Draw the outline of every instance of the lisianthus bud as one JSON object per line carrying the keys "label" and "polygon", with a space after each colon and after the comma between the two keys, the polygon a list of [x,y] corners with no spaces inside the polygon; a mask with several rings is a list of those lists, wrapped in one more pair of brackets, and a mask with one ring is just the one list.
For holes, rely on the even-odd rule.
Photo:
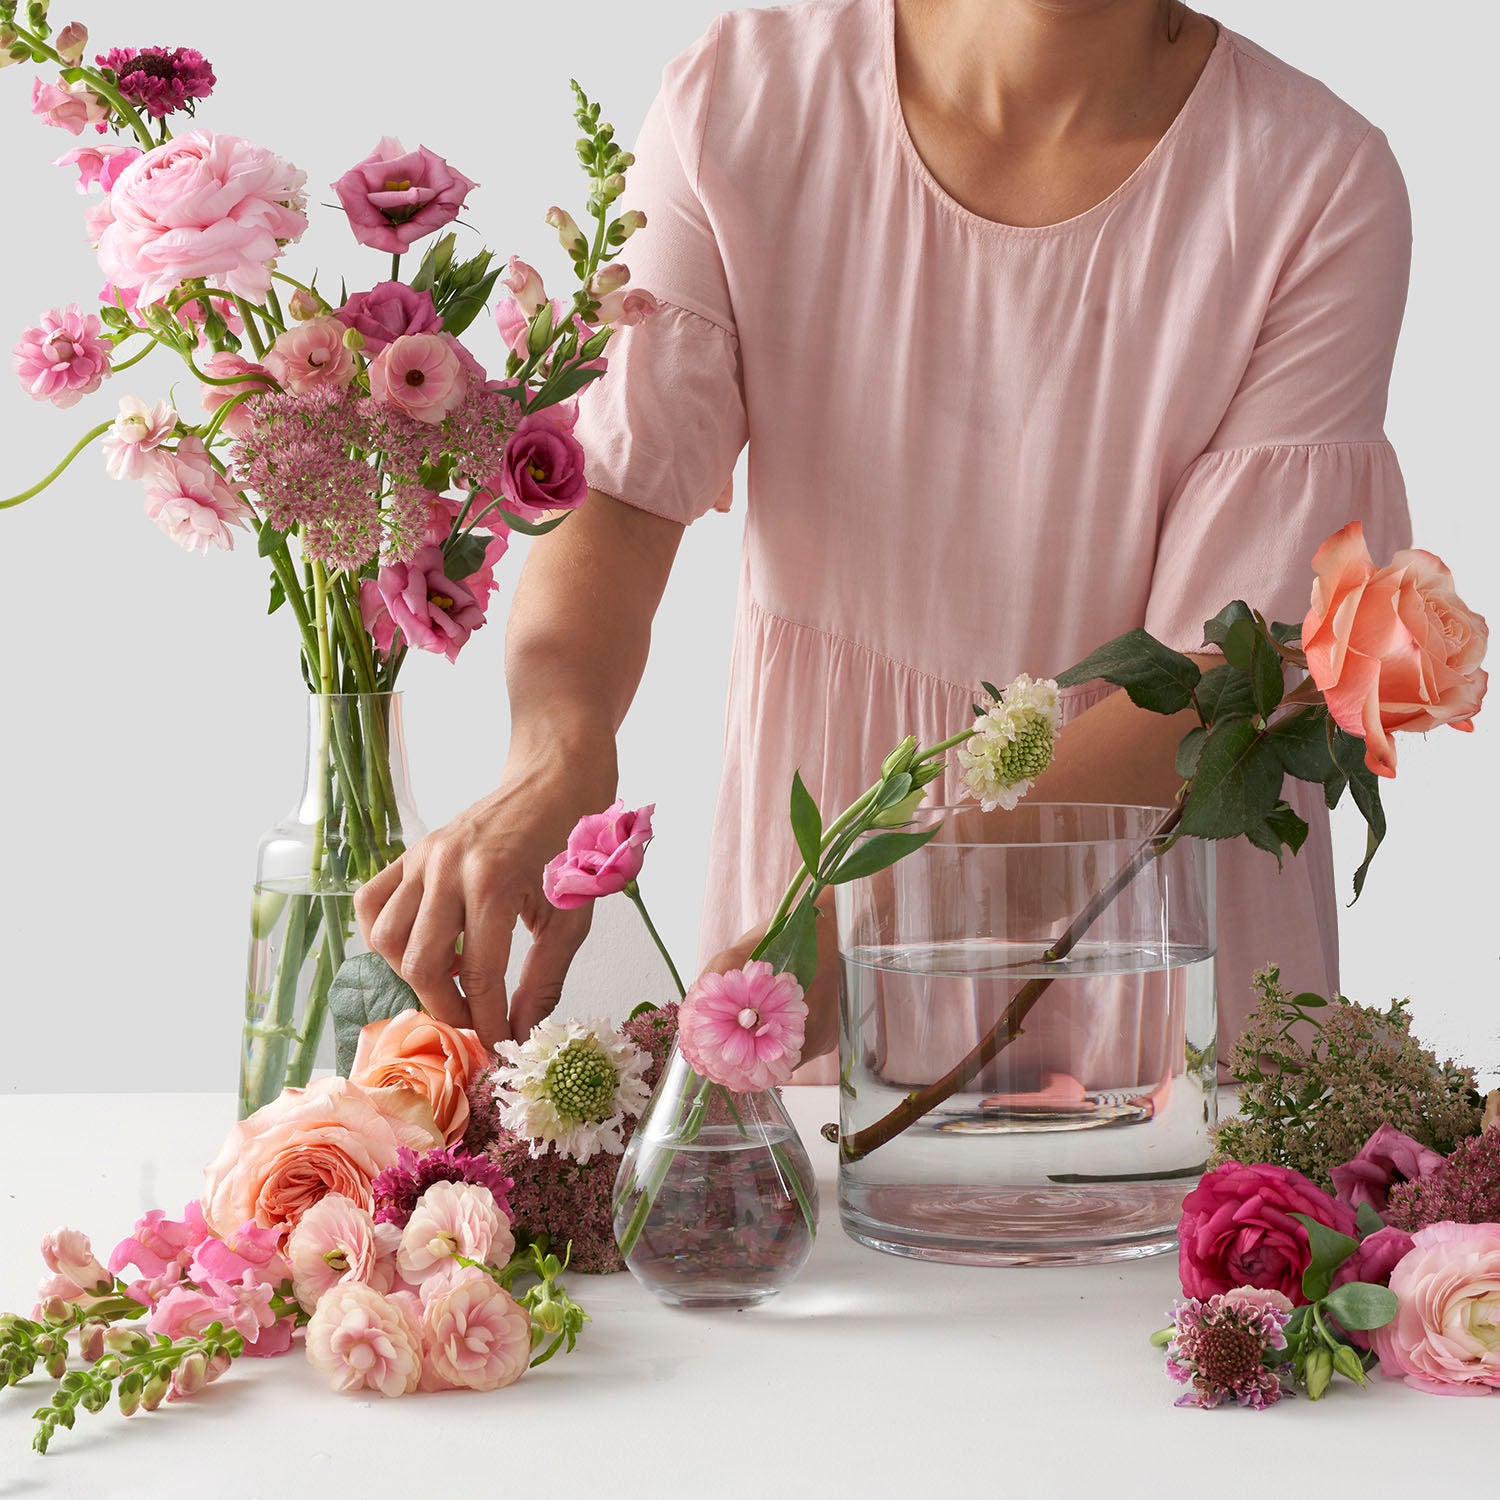
{"label": "lisianthus bud", "polygon": [[1333,1363],[1336,1370],[1347,1378],[1361,1385],[1366,1384],[1366,1372],[1362,1361],[1354,1349],[1346,1344],[1338,1344],[1333,1351]]}
{"label": "lisianthus bud", "polygon": [[62,62],[69,65],[76,65],[82,58],[87,47],[89,34],[86,26],[79,22],[75,21],[67,24],[57,35],[54,46]]}
{"label": "lisianthus bud", "polygon": [[290,317],[298,321],[305,321],[321,315],[324,310],[324,303],[316,295],[298,286],[288,298],[287,309]]}
{"label": "lisianthus bud", "polygon": [[901,774],[909,769],[917,744],[916,736],[908,735],[885,759],[880,768],[883,778]]}
{"label": "lisianthus bud", "polygon": [[1057,684],[1051,680],[1036,681],[1021,673],[1001,694],[999,701],[976,720],[972,737],[958,748],[957,754],[966,793],[978,799],[986,813],[998,808],[1013,809],[1052,760],[1059,716]]}
{"label": "lisianthus bud", "polygon": [[356,328],[350,327],[345,330],[342,336],[342,342],[345,347],[353,351],[358,352],[364,348],[366,341],[365,335]]}
{"label": "lisianthus bud", "polygon": [[547,211],[545,222],[556,230],[562,247],[566,253],[573,257],[583,254],[587,248],[587,239],[571,215],[559,207],[553,206]]}
{"label": "lisianthus bud", "polygon": [[1314,1349],[1307,1357],[1305,1375],[1308,1394],[1311,1399],[1316,1400],[1320,1399],[1327,1389],[1333,1374],[1333,1359],[1327,1348],[1321,1346]]}
{"label": "lisianthus bud", "polygon": [[589,293],[596,299],[601,300],[610,293],[624,286],[630,280],[630,272],[623,263],[616,262],[605,266],[598,272],[589,284]]}

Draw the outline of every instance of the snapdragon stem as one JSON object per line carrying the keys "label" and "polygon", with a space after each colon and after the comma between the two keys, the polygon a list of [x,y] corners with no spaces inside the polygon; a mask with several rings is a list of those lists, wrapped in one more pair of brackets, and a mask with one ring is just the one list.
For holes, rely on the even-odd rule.
{"label": "snapdragon stem", "polygon": [[629,881],[623,890],[636,907],[649,934],[667,966],[680,998],[686,998],[686,989],[668,949],[656,928],[648,912],[636,881]]}
{"label": "snapdragon stem", "polygon": [[112,420],[100,424],[84,434],[57,465],[42,479],[28,489],[12,497],[0,501],[0,509],[10,508],[23,503],[43,491],[61,475],[86,447],[110,430],[114,424]]}

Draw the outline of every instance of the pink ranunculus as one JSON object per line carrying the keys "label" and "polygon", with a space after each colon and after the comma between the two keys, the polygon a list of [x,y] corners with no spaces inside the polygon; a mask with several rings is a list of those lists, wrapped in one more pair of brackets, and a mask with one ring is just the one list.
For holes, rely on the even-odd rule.
{"label": "pink ranunculus", "polygon": [[344,326],[358,332],[364,340],[363,353],[371,360],[396,339],[407,335],[441,332],[443,319],[436,313],[431,294],[426,291],[418,291],[399,281],[385,281],[367,291],[354,293],[334,315]]}
{"label": "pink ranunculus", "polygon": [[621,287],[601,297],[597,316],[600,323],[618,327],[632,326],[644,321],[659,310],[659,305],[653,295],[643,288]]}
{"label": "pink ranunculus", "polygon": [[101,321],[95,313],[85,314],[77,303],[45,313],[40,324],[25,331],[13,349],[13,366],[25,390],[35,400],[46,401],[61,408],[72,407],[85,395],[94,392],[111,372],[111,345],[101,335]]}
{"label": "pink ranunculus", "polygon": [[554,511],[575,509],[585,501],[588,492],[582,447],[574,437],[539,412],[524,416],[508,440],[499,471],[487,480],[485,490],[500,495],[505,509],[524,520],[535,521]]}
{"label": "pink ranunculus", "polygon": [[1417,1389],[1444,1395],[1487,1395],[1500,1387],[1500,1223],[1465,1225],[1443,1222],[1423,1228],[1413,1238],[1412,1248],[1393,1270],[1389,1284],[1399,1303],[1395,1320],[1369,1334],[1385,1374],[1401,1377]]}
{"label": "pink ranunculus", "polygon": [[159,449],[157,459],[145,478],[145,513],[170,537],[187,551],[232,550],[233,540],[229,527],[247,528],[253,512],[241,493],[216,469],[199,437],[182,437],[175,450]]}
{"label": "pink ranunculus", "polygon": [[457,1269],[454,1258],[457,1254],[482,1263],[506,1264],[515,1250],[509,1218],[486,1185],[440,1180],[426,1189],[404,1228],[397,1256],[397,1270],[406,1281],[418,1287],[432,1277],[445,1275]]}
{"label": "pink ranunculus", "polygon": [[474,1275],[453,1284],[427,1301],[422,1309],[423,1389],[431,1390],[460,1388],[487,1391],[513,1384],[525,1371],[531,1358],[531,1325],[529,1315],[487,1275]]}
{"label": "pink ranunculus", "polygon": [[[436,547],[421,547],[408,563],[390,562],[381,567],[375,590],[388,613],[391,631],[399,631],[411,647],[444,655],[453,662],[471,634],[484,624],[484,612],[470,588],[445,576],[443,553]],[[362,593],[362,611],[379,647],[383,631],[377,612],[372,621],[372,605]]]}
{"label": "pink ranunculus", "polygon": [[1391,1188],[1400,1183],[1426,1178],[1441,1170],[1446,1160],[1442,1154],[1423,1145],[1387,1123],[1383,1123],[1350,1162],[1331,1168],[1331,1176],[1337,1198],[1355,1212],[1366,1203],[1379,1214],[1385,1212]]}
{"label": "pink ranunculus", "polygon": [[422,1340],[413,1302],[403,1297],[384,1295],[359,1282],[351,1281],[334,1286],[321,1298],[306,1331],[307,1356],[314,1367],[331,1378],[334,1389],[345,1393],[371,1389],[386,1397],[398,1397],[416,1389],[422,1375]]}
{"label": "pink ranunculus", "polygon": [[403,254],[411,244],[456,219],[474,183],[424,146],[408,153],[394,137],[384,137],[370,154],[348,170],[333,184],[357,242],[388,253]]}
{"label": "pink ranunculus", "polygon": [[1423,732],[1446,724],[1468,732],[1484,698],[1488,678],[1481,666],[1488,639],[1486,621],[1458,597],[1450,571],[1436,555],[1415,549],[1397,552],[1386,567],[1377,569],[1364,542],[1361,524],[1354,521],[1324,542],[1312,559],[1316,578],[1301,637],[1310,676],[1326,700],[1332,719],[1347,732],[1365,739],[1367,768],[1381,776],[1395,776],[1396,752],[1391,735],[1399,731]]}
{"label": "pink ranunculus", "polygon": [[511,255],[508,261],[506,271],[500,279],[511,294],[520,311],[529,319],[546,302],[547,298],[542,278],[536,270],[517,256]]}
{"label": "pink ranunculus", "polygon": [[137,397],[126,397],[121,399],[119,414],[102,443],[108,475],[117,479],[142,479],[154,466],[153,453],[176,432],[178,416],[170,401],[161,401],[153,408]]}
{"label": "pink ranunculus", "polygon": [[297,240],[306,229],[304,174],[273,153],[236,137],[196,130],[175,137],[128,165],[116,180],[108,201],[113,218],[99,239],[99,263],[112,283],[136,288],[143,303],[159,300],[184,281],[201,278],[236,295],[259,299],[271,285],[271,268],[286,243]]}
{"label": "pink ranunculus", "polygon": [[77,192],[84,193],[97,186],[107,194],[121,172],[143,154],[139,148],[133,146],[100,144],[75,147],[54,160],[53,166],[76,166],[79,173]]}
{"label": "pink ranunculus", "polygon": [[[217,383],[201,385],[201,400],[205,411],[212,415],[222,405],[238,396],[251,396],[275,389],[274,378],[265,367],[247,360],[237,353],[226,350],[215,353],[201,365],[202,371]],[[235,437],[245,437],[254,422],[246,401],[237,406],[222,424],[223,430]]]}
{"label": "pink ranunculus", "polygon": [[330,315],[294,324],[276,337],[264,360],[264,365],[284,390],[299,394],[323,387],[336,390],[346,389],[358,371],[354,352],[344,344],[345,325]]}
{"label": "pink ranunculus", "polygon": [[75,1291],[59,1293],[54,1285],[52,1294],[59,1294],[70,1300],[76,1295],[100,1293],[113,1287],[113,1274],[96,1258],[87,1235],[78,1230],[62,1227],[44,1237],[41,1246],[42,1259],[54,1277],[69,1283]]}
{"label": "pink ranunculus", "polygon": [[618,798],[605,812],[582,816],[568,837],[566,849],[547,863],[543,875],[543,892],[553,906],[567,911],[600,897],[618,893],[637,878],[643,866],[646,848],[653,835],[652,819],[655,803],[629,812]]}
{"label": "pink ranunculus", "polygon": [[426,1101],[405,1089],[366,1090],[339,1078],[327,1078],[300,1089],[290,1089],[232,1128],[217,1157],[205,1170],[204,1212],[211,1227],[228,1228],[252,1220],[265,1227],[288,1230],[317,1202],[333,1191],[367,1206],[371,1203],[370,1184],[378,1173],[394,1163],[401,1145],[422,1151],[442,1145]]}
{"label": "pink ranunculus", "polygon": [[101,133],[106,130],[109,113],[109,105],[81,80],[72,84],[47,82],[39,77],[33,80],[31,111],[49,125],[79,136],[87,126],[92,126]]}
{"label": "pink ranunculus", "polygon": [[691,986],[679,1009],[678,1045],[684,1058],[699,1074],[737,1093],[762,1090],[787,1084],[802,1055],[808,1010],[800,983],[789,973],[775,973],[768,962],[757,960],[725,973],[705,973]]}
{"label": "pink ranunculus", "polygon": [[369,367],[371,394],[376,401],[387,403],[413,419],[435,425],[463,401],[470,377],[451,340],[438,333],[402,335],[386,346]]}
{"label": "pink ranunculus", "polygon": [[323,1295],[336,1284],[351,1281],[370,1283],[375,1276],[379,1255],[373,1219],[367,1207],[341,1194],[329,1194],[308,1210],[296,1224],[287,1239],[286,1254],[290,1265],[294,1294],[305,1311],[312,1313]]}
{"label": "pink ranunculus", "polygon": [[1296,1304],[1305,1303],[1301,1282],[1311,1258],[1307,1230],[1290,1215],[1299,1212],[1350,1238],[1358,1237],[1354,1214],[1298,1172],[1270,1164],[1245,1165],[1230,1161],[1205,1174],[1184,1201],[1179,1231],[1179,1270],[1184,1294],[1201,1300],[1246,1285],[1280,1292]]}

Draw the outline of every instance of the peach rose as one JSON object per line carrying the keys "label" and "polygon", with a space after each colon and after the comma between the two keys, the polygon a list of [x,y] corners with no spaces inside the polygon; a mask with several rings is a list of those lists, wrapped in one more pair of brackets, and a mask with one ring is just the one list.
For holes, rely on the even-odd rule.
{"label": "peach rose", "polygon": [[351,1081],[365,1088],[396,1086],[413,1090],[428,1100],[445,1144],[453,1144],[463,1138],[471,1115],[466,1094],[475,1075],[493,1061],[473,1030],[455,1028],[419,1010],[410,1010],[363,1027],[350,1073]]}
{"label": "peach rose", "polygon": [[1365,545],[1360,522],[1352,522],[1323,543],[1312,560],[1316,575],[1310,608],[1303,623],[1302,642],[1312,680],[1323,694],[1335,723],[1366,741],[1366,766],[1379,776],[1395,776],[1396,752],[1390,736],[1393,731],[1425,731],[1446,724],[1468,732],[1484,698],[1488,676],[1481,668],[1488,636],[1486,621],[1458,598],[1448,567],[1434,554],[1417,550],[1398,551],[1387,566],[1377,569]]}
{"label": "peach rose", "polygon": [[404,1088],[365,1088],[341,1078],[328,1078],[301,1089],[286,1089],[280,1096],[232,1128],[217,1157],[205,1168],[204,1213],[209,1226],[221,1237],[251,1219],[266,1228],[291,1229],[308,1209],[330,1193],[339,1193],[368,1209],[372,1204],[371,1182],[382,1170],[395,1163],[399,1146],[428,1151],[444,1144],[425,1096]]}

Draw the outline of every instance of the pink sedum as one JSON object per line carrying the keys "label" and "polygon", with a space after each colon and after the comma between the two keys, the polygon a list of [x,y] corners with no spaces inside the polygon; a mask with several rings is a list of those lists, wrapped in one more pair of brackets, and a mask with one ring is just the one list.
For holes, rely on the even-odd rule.
{"label": "pink sedum", "polygon": [[40,324],[25,331],[13,349],[13,367],[28,395],[61,408],[71,407],[96,389],[111,372],[111,344],[101,336],[101,323],[97,314],[83,312],[78,303],[44,313]]}
{"label": "pink sedum", "polygon": [[163,449],[146,481],[145,513],[170,537],[187,551],[233,550],[231,527],[246,529],[253,512],[241,493],[217,471],[199,438],[184,437],[173,452]]}
{"label": "pink sedum", "polygon": [[753,960],[740,969],[704,974],[691,986],[679,1010],[678,1047],[689,1064],[703,1076],[737,1093],[756,1091],[787,1084],[799,1061],[804,1041],[807,1007],[801,987],[793,975],[774,972],[767,961]]}
{"label": "pink sedum", "polygon": [[360,1282],[345,1282],[331,1289],[321,1299],[307,1327],[306,1344],[309,1362],[330,1378],[334,1389],[347,1394],[367,1390],[395,1398],[415,1390],[422,1376],[422,1342],[415,1301],[408,1295],[384,1295]]}
{"label": "pink sedum", "polygon": [[520,1378],[529,1364],[531,1348],[531,1321],[525,1310],[487,1275],[476,1273],[451,1285],[426,1301],[422,1309],[423,1389],[432,1390],[460,1388],[487,1391],[510,1385]]}

